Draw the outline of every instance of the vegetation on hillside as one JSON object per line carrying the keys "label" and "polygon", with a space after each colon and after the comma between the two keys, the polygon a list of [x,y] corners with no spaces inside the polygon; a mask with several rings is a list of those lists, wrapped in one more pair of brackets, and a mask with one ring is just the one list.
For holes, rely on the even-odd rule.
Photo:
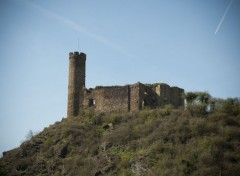
{"label": "vegetation on hillside", "polygon": [[52,125],[22,144],[20,147],[4,153],[4,157],[0,161],[0,175],[29,175],[46,176],[51,175],[60,176],[65,175],[69,176],[104,175],[118,175],[126,176],[130,175],[167,176],[171,175],[184,176],[192,175],[233,176],[240,175],[240,103],[239,99],[216,100],[211,99],[209,94],[203,93],[190,92],[186,94],[187,108],[175,110],[169,105],[162,109],[147,109],[134,113],[94,114],[91,110],[82,112],[80,116],[72,119],[65,119]]}

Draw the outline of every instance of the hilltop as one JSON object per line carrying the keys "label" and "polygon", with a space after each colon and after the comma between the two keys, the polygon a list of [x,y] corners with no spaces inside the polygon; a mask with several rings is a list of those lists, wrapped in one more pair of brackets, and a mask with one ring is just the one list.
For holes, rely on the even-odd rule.
{"label": "hilltop", "polygon": [[90,175],[96,176],[105,175],[148,175],[152,176],[171,175],[218,175],[240,175],[240,113],[238,104],[237,108],[227,109],[222,108],[210,113],[193,115],[188,109],[172,109],[169,105],[162,109],[146,109],[139,112],[131,113],[106,113],[96,114],[90,109],[87,111],[82,111],[78,117],[65,119],[46,128],[40,133],[34,136],[29,140],[22,143],[20,147],[4,153],[4,157],[0,159],[0,175],[40,175],[38,176],[51,175],[83,176]]}

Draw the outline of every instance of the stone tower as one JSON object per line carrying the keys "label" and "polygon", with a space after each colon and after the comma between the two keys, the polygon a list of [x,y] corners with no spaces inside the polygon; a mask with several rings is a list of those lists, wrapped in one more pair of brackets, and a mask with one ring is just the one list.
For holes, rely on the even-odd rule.
{"label": "stone tower", "polygon": [[68,102],[67,117],[73,117],[78,115],[79,114],[79,110],[82,108],[83,104],[83,96],[85,85],[85,75],[86,69],[85,65],[86,61],[86,54],[77,52],[72,53],[71,51],[69,54],[69,73],[68,92]]}

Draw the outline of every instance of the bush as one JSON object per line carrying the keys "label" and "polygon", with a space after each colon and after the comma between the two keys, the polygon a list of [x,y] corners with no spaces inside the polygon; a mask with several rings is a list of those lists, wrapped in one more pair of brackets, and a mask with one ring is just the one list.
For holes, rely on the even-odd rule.
{"label": "bush", "polygon": [[53,143],[53,139],[54,138],[51,137],[47,138],[45,142],[44,141],[44,145],[47,147],[50,147]]}
{"label": "bush", "polygon": [[[235,116],[229,111],[218,109],[204,115],[200,115],[205,111],[200,111],[197,117],[189,115],[189,112],[182,109],[172,110],[168,106],[163,109],[159,109],[145,110],[133,113],[95,114],[87,111],[82,112],[82,116],[78,118],[66,119],[47,128],[41,133],[22,144],[20,148],[4,153],[3,159],[0,159],[1,168],[0,172],[8,171],[9,175],[98,175],[170,175],[177,175],[181,176],[192,175],[239,175],[239,169],[240,157],[239,153],[240,123],[240,115]],[[12,166],[16,166],[19,170],[14,170]],[[195,108],[202,104],[196,104]],[[200,101],[204,103],[205,99]]]}
{"label": "bush", "polygon": [[111,114],[107,116],[105,120],[106,124],[107,123],[117,124],[121,122],[122,117],[118,114]]}

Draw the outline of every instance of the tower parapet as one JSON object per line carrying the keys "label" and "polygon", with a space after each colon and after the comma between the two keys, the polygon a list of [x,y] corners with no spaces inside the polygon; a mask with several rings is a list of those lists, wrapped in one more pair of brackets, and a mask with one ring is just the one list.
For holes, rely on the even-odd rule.
{"label": "tower parapet", "polygon": [[69,73],[68,92],[68,105],[67,116],[70,117],[76,116],[79,114],[79,110],[82,108],[83,104],[83,99],[84,99],[83,95],[84,95],[83,89],[85,86],[86,66],[86,54],[84,53],[80,53],[76,51],[77,52],[70,52],[69,55]]}

